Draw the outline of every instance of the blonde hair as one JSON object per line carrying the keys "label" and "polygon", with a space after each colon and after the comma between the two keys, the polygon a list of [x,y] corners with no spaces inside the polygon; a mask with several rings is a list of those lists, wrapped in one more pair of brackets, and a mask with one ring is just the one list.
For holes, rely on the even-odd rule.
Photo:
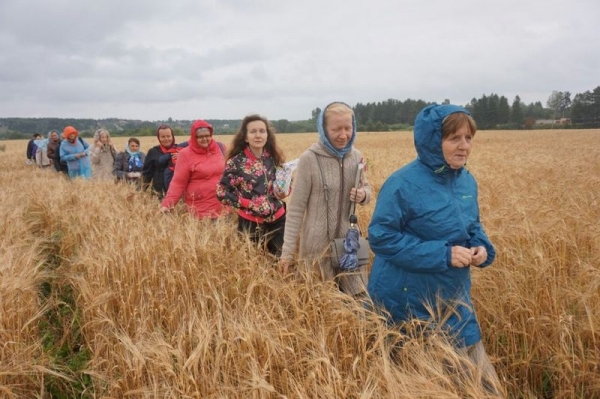
{"label": "blonde hair", "polygon": [[328,117],[334,114],[337,115],[349,114],[354,116],[353,110],[347,104],[339,102],[334,102],[327,107],[324,112],[323,117],[323,127],[326,128],[327,122]]}

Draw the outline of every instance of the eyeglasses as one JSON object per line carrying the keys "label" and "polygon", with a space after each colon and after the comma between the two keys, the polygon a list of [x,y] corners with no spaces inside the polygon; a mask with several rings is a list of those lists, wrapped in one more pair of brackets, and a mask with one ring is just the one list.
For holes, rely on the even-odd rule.
{"label": "eyeglasses", "polygon": [[[196,136],[198,140],[200,140],[209,139],[211,135],[210,134],[210,129],[203,127],[205,128],[200,128],[196,130]],[[203,134],[206,133],[208,134]]]}

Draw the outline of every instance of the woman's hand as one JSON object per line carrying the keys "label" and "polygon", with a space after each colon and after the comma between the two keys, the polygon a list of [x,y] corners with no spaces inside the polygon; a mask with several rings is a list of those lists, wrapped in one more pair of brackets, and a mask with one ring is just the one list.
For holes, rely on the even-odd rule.
{"label": "woman's hand", "polygon": [[160,213],[165,214],[170,212],[170,208],[164,206],[160,206],[159,211]]}
{"label": "woman's hand", "polygon": [[487,259],[488,256],[486,248],[483,246],[477,246],[479,247],[474,247],[470,248],[471,254],[471,265],[475,266],[479,266],[484,263]]}
{"label": "woman's hand", "polygon": [[360,188],[356,189],[357,188],[352,188],[350,192],[350,201],[353,202],[361,203],[365,200],[366,196],[366,192],[365,192],[364,188]]}
{"label": "woman's hand", "polygon": [[278,267],[280,271],[283,276],[287,275],[289,272],[290,267],[292,263],[292,261],[288,259],[280,259],[278,265]]}
{"label": "woman's hand", "polygon": [[472,262],[472,253],[471,249],[465,247],[459,246],[453,246],[451,252],[451,266],[459,268],[468,267]]}

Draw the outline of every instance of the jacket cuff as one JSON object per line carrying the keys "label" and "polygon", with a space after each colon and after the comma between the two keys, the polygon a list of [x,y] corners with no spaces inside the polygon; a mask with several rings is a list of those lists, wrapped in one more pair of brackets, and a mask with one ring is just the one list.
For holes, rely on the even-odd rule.
{"label": "jacket cuff", "polygon": [[249,208],[250,204],[250,200],[249,199],[240,197],[239,200],[240,204],[242,208]]}

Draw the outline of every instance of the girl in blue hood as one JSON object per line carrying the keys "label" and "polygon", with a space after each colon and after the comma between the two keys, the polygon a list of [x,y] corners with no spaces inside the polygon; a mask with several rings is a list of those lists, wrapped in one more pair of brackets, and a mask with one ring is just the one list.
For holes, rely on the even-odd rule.
{"label": "girl in blue hood", "polygon": [[414,318],[443,323],[443,327],[456,339],[456,344],[482,369],[483,375],[497,382],[497,376],[481,342],[480,330],[471,299],[470,267],[486,267],[494,261],[495,251],[480,222],[477,183],[465,166],[470,153],[477,126],[466,110],[458,106],[433,104],[423,109],[416,118],[414,129],[414,142],[418,156],[415,160],[392,174],[382,186],[368,231],[371,248],[375,255],[368,286],[368,291],[374,302],[383,305],[390,314],[391,322],[398,323]]}

